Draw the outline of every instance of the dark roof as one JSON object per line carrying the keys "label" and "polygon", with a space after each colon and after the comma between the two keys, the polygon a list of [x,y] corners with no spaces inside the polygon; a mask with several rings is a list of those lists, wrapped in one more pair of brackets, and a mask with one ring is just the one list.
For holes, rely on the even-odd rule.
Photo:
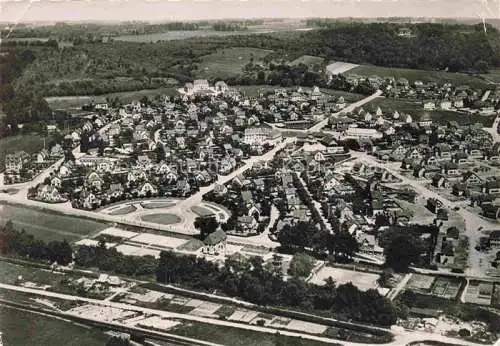
{"label": "dark roof", "polygon": [[225,232],[221,229],[217,229],[216,231],[210,234],[205,238],[204,243],[207,245],[214,245],[218,244],[223,241],[227,239],[227,236]]}

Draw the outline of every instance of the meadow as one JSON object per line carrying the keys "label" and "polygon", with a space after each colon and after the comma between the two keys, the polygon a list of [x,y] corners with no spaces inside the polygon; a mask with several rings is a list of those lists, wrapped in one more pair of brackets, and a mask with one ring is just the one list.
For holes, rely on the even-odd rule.
{"label": "meadow", "polygon": [[274,51],[256,48],[238,47],[234,47],[232,48],[221,49],[213,53],[200,57],[201,61],[198,65],[198,69],[194,72],[198,78],[216,79],[214,78],[225,79],[237,76],[243,72],[243,67],[250,62],[252,58],[257,62]]}
{"label": "meadow", "polygon": [[11,220],[17,229],[23,229],[27,232],[32,234],[37,238],[45,241],[60,240],[66,239],[69,243],[85,237],[89,234],[107,228],[106,224],[94,221],[63,215],[45,212],[40,210],[31,209],[23,207],[10,205],[0,205],[0,223],[3,224],[9,220]]}

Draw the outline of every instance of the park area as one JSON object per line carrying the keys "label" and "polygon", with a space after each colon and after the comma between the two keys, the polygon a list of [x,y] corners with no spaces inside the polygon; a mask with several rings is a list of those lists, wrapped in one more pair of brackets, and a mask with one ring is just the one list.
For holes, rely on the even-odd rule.
{"label": "park area", "polygon": [[165,225],[175,224],[181,222],[181,218],[178,216],[174,214],[166,213],[160,213],[158,214],[150,214],[142,216],[141,219],[142,221],[160,224]]}
{"label": "park area", "polygon": [[27,233],[32,234],[38,239],[45,241],[62,240],[66,239],[69,243],[83,238],[91,233],[106,229],[106,224],[90,220],[52,213],[42,211],[28,208],[10,205],[4,205],[0,204],[0,224],[4,224],[10,219],[13,223],[15,228],[19,230],[25,230]]}
{"label": "park area", "polygon": [[350,282],[361,290],[365,291],[371,288],[376,288],[379,286],[377,282],[379,275],[373,273],[369,273],[346,269],[327,266],[325,266],[315,273],[309,281],[310,283],[318,285],[324,285],[327,278],[331,277],[336,284],[345,284]]}

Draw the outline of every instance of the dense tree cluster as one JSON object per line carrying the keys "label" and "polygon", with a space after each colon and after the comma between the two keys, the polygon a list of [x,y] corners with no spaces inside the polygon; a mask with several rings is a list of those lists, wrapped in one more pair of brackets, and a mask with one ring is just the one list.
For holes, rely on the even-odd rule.
{"label": "dense tree cluster", "polygon": [[80,246],[75,253],[75,264],[84,267],[94,267],[103,271],[132,276],[149,275],[154,273],[156,269],[157,261],[153,256],[144,256],[140,257],[136,256],[128,256],[119,252],[114,248],[106,248],[105,244],[102,240],[98,246]]}
{"label": "dense tree cluster", "polygon": [[226,261],[226,265],[221,267],[216,264],[194,256],[180,256],[170,252],[161,252],[157,273],[157,281],[164,283],[179,284],[197,289],[222,291],[229,296],[236,296],[257,304],[299,308],[308,311],[316,310],[329,311],[336,316],[342,317],[364,322],[388,326],[395,322],[396,314],[391,302],[373,289],[363,292],[351,284],[346,284],[337,286],[331,282],[324,286],[319,286],[308,284],[299,279],[290,279],[284,282],[279,275],[275,275],[272,270],[267,270],[260,257],[254,257],[248,260],[247,266],[242,264],[233,260]]}
{"label": "dense tree cluster", "polygon": [[72,248],[66,240],[62,241],[52,241],[47,243],[41,240],[36,239],[32,234],[28,234],[24,230],[20,231],[16,230],[12,222],[8,221],[0,230],[0,253],[7,255],[16,255],[29,258],[35,260],[41,260],[45,261],[56,262],[61,265],[68,265],[72,260]]}

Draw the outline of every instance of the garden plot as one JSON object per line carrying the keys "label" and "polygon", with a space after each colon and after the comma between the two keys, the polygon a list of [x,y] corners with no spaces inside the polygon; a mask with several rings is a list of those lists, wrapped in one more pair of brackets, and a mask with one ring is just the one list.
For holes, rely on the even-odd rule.
{"label": "garden plot", "polygon": [[325,281],[328,277],[332,277],[333,281],[339,284],[344,284],[350,282],[361,290],[365,291],[371,288],[377,288],[378,286],[377,280],[379,277],[379,275],[370,273],[355,271],[339,268],[325,266],[316,273],[312,277],[309,282],[315,284],[320,285],[324,285]]}
{"label": "garden plot", "polygon": [[203,301],[196,299],[192,299],[187,302],[186,302],[185,306],[192,307],[196,308],[203,304]]}
{"label": "garden plot", "polygon": [[143,294],[137,293],[130,293],[126,296],[130,299],[145,303],[151,303],[155,302],[161,298],[164,299],[168,300],[173,298],[173,295],[155,291],[150,291],[148,290],[147,292]]}
{"label": "garden plot", "polygon": [[67,311],[68,313],[79,316],[82,316],[86,318],[100,321],[111,322],[117,320],[134,317],[137,313],[133,311],[119,309],[117,308],[100,306],[92,305],[84,305]]}
{"label": "garden plot", "polygon": [[433,283],[435,278],[431,276],[419,274],[413,274],[410,279],[406,287],[409,289],[413,290],[427,293],[430,292]]}
{"label": "garden plot", "polygon": [[328,327],[327,326],[314,323],[296,320],[291,320],[285,327],[286,329],[295,330],[312,334],[321,334],[325,332]]}
{"label": "garden plot", "polygon": [[492,299],[494,288],[494,283],[483,283],[476,281],[471,280],[467,289],[464,299],[465,302],[470,303],[484,305],[489,305],[492,303]]}
{"label": "garden plot", "polygon": [[448,299],[452,299],[456,298],[460,288],[460,281],[450,278],[436,278],[432,286],[431,294],[439,297]]}
{"label": "garden plot", "polygon": [[159,259],[160,256],[160,252],[162,251],[147,248],[128,245],[123,244],[116,247],[117,251],[125,255],[136,256],[144,256],[149,255]]}
{"label": "garden plot", "polygon": [[190,312],[190,314],[199,316],[210,317],[216,317],[215,312],[222,307],[222,305],[209,302],[203,302],[203,303]]}
{"label": "garden plot", "polygon": [[164,319],[158,316],[153,316],[148,318],[147,318],[138,322],[137,325],[139,326],[150,327],[165,330],[167,330],[180,324],[181,324],[181,322]]}
{"label": "garden plot", "polygon": [[259,313],[255,311],[250,311],[242,309],[238,309],[230,316],[229,316],[228,320],[241,322],[248,323],[249,323],[255,318],[259,315]]}
{"label": "garden plot", "polygon": [[134,237],[138,235],[138,233],[133,232],[114,227],[110,227],[105,229],[100,232],[99,233],[99,234],[103,234],[121,238],[128,239]]}
{"label": "garden plot", "polygon": [[158,247],[163,247],[167,248],[174,249],[188,242],[188,240],[184,239],[166,236],[157,235],[148,233],[142,233],[128,240],[133,242],[151,245]]}

